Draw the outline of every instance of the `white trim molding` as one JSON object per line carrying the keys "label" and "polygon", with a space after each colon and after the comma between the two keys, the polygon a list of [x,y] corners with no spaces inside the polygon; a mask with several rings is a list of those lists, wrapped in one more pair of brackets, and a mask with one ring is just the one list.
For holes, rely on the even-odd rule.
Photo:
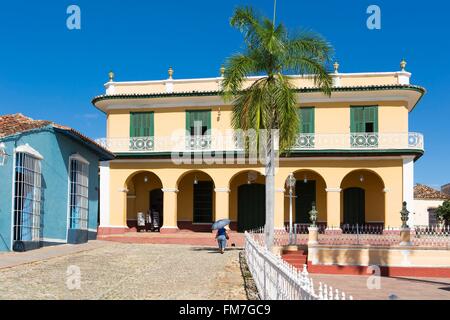
{"label": "white trim molding", "polygon": [[217,193],[229,193],[232,191],[229,188],[225,187],[223,188],[215,188],[214,192],[215,191]]}
{"label": "white trim molding", "polygon": [[331,192],[329,193],[334,192],[338,193],[342,192],[342,189],[341,188],[328,188],[324,190],[327,192]]}
{"label": "white trim molding", "polygon": [[[296,97],[300,99],[304,104],[319,103],[337,103],[341,102],[350,103],[369,103],[383,101],[405,101],[409,112],[415,106],[422,93],[412,90],[395,89],[386,91],[388,90],[345,91],[333,92],[331,97],[324,97],[323,93],[319,92],[296,93]],[[121,100],[100,101],[96,103],[96,107],[105,112],[112,110],[128,109],[133,110],[139,109],[176,108],[182,107],[195,108],[211,107],[211,105],[216,107],[223,106],[227,106],[230,104],[224,102],[222,97],[214,93],[210,96],[168,97],[155,97],[151,99],[137,96],[137,97]]]}
{"label": "white trim molding", "polygon": [[99,228],[104,228],[119,229],[129,229],[129,227],[127,226],[121,226],[105,225],[100,225]]}
{"label": "white trim molding", "polygon": [[79,161],[88,165],[90,164],[89,161],[88,161],[82,156],[78,153],[74,153],[76,154],[72,154],[69,158],[69,162],[71,160],[75,160]]}
{"label": "white trim molding", "polygon": [[43,238],[44,243],[45,242],[56,243],[67,243],[67,241],[63,239],[57,239],[47,238]]}
{"label": "white trim molding", "polygon": [[44,158],[40,153],[33,148],[27,143],[27,144],[19,146],[15,148],[15,153],[25,153],[30,155],[39,160],[43,160]]}
{"label": "white trim molding", "polygon": [[284,193],[285,193],[285,189],[283,188],[277,188],[276,187],[275,192]]}

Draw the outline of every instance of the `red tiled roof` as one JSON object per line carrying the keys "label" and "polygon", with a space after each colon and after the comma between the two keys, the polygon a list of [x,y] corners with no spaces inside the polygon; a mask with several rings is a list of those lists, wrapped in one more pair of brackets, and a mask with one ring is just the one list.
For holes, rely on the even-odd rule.
{"label": "red tiled roof", "polygon": [[52,121],[38,120],[34,120],[19,113],[16,114],[0,116],[0,138],[13,135],[19,133],[25,132],[44,127],[52,124]]}
{"label": "red tiled roof", "polygon": [[2,138],[20,133],[22,133],[49,126],[71,134],[75,136],[79,139],[87,143],[92,145],[103,153],[108,155],[111,159],[115,157],[111,152],[104,148],[93,140],[84,135],[76,130],[69,127],[60,125],[46,120],[35,120],[31,118],[25,116],[22,114],[18,113],[16,114],[6,115],[0,116],[0,138]]}
{"label": "red tiled roof", "polygon": [[419,184],[417,184],[414,188],[414,198],[420,200],[450,200],[450,196],[430,187],[425,185]]}

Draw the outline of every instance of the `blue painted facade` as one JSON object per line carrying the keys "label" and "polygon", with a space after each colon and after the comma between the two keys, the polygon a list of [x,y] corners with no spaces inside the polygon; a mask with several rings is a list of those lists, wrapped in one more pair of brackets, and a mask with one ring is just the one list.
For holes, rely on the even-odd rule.
{"label": "blue painted facade", "polygon": [[94,144],[85,141],[71,131],[60,129],[51,125],[38,129],[18,134],[0,139],[6,146],[6,152],[9,156],[5,165],[0,168],[0,251],[13,251],[13,204],[15,160],[14,156],[15,148],[27,144],[42,155],[41,166],[42,176],[41,235],[42,241],[40,245],[67,243],[70,237],[68,216],[69,208],[69,159],[72,155],[79,154],[89,162],[89,189],[88,232],[81,237],[72,231],[72,238],[78,238],[78,242],[84,242],[83,238],[95,239],[98,225],[99,179],[98,171],[99,161],[111,159],[111,155],[107,153]]}

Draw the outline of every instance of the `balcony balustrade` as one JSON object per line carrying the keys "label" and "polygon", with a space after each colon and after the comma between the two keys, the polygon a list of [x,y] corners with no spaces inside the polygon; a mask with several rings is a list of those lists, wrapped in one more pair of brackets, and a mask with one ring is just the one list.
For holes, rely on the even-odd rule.
{"label": "balcony balustrade", "polygon": [[[153,153],[215,151],[240,152],[244,151],[244,145],[245,141],[255,142],[251,139],[247,139],[243,136],[239,134],[229,134],[225,135],[215,134],[214,135],[192,136],[167,136],[145,137],[111,138],[98,139],[97,143],[115,153]],[[309,151],[326,151],[339,150],[343,151],[360,150],[364,151],[375,150],[405,150],[424,151],[424,138],[422,134],[418,133],[346,133],[344,134],[299,134],[294,144],[291,149],[292,152]]]}

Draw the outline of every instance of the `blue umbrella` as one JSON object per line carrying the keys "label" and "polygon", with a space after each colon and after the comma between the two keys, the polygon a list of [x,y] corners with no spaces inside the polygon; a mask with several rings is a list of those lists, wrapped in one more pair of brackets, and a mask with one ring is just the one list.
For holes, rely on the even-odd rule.
{"label": "blue umbrella", "polygon": [[219,220],[215,222],[212,226],[212,230],[215,230],[223,228],[231,223],[231,220],[227,219],[221,219],[223,220]]}

